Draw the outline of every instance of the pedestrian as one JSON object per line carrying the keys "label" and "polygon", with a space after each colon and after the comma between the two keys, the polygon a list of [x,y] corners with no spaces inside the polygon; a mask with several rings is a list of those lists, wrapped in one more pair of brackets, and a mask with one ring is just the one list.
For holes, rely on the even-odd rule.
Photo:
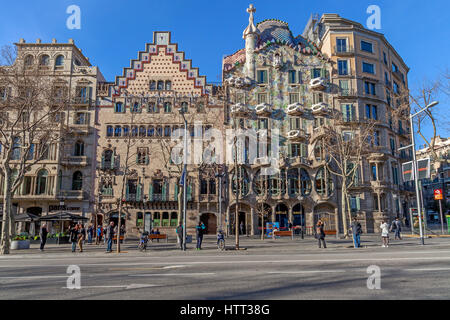
{"label": "pedestrian", "polygon": [[196,227],[197,245],[196,250],[201,250],[201,246],[203,238],[203,235],[206,228],[203,222],[199,222],[198,226],[196,226]]}
{"label": "pedestrian", "polygon": [[111,221],[109,226],[106,229],[106,236],[105,238],[107,242],[107,251],[105,252],[109,253],[112,252],[112,244],[115,231],[114,227],[114,223],[115,222]]}
{"label": "pedestrian", "polygon": [[351,226],[353,237],[354,244],[354,248],[361,248],[360,240],[360,236],[362,232],[362,228],[356,217],[354,217]]}
{"label": "pedestrian", "polygon": [[244,233],[244,223],[242,220],[240,223],[240,232],[242,236]]}
{"label": "pedestrian", "polygon": [[124,224],[121,225],[120,234],[120,239],[120,243],[123,243],[123,239],[122,240],[121,238],[125,238],[124,237],[125,233],[126,233],[125,226]]}
{"label": "pedestrian", "polygon": [[91,223],[88,228],[88,243],[91,244],[92,242],[94,228],[93,227]]}
{"label": "pedestrian", "polygon": [[387,220],[383,219],[382,223],[380,226],[381,230],[382,242],[383,242],[382,247],[389,247],[389,224],[385,221]]}
{"label": "pedestrian", "polygon": [[293,225],[291,221],[289,219],[288,224],[288,230],[291,231],[292,231]]}
{"label": "pedestrian", "polygon": [[44,223],[40,229],[40,234],[39,232],[40,238],[40,251],[44,251],[44,247],[46,243],[48,232],[47,225]]}
{"label": "pedestrian", "polygon": [[74,252],[76,251],[76,247],[78,240],[78,225],[73,225],[70,229],[70,240],[72,244],[72,252]]}
{"label": "pedestrian", "polygon": [[177,228],[176,227],[176,231],[179,241],[180,245],[180,249],[183,250],[183,226],[181,222],[180,222]]}
{"label": "pedestrian", "polygon": [[100,225],[97,227],[97,231],[96,244],[100,244],[100,243],[102,240],[103,230],[101,225]]}
{"label": "pedestrian", "polygon": [[323,248],[326,248],[325,235],[324,229],[324,225],[321,219],[319,219],[316,226],[316,237],[318,240],[318,245],[320,249],[321,247],[321,243],[323,243]]}
{"label": "pedestrian", "polygon": [[[155,235],[160,235],[160,232],[158,227],[155,232]],[[159,238],[156,239],[159,244]]]}
{"label": "pedestrian", "polygon": [[395,240],[402,240],[401,233],[402,224],[398,217],[396,217],[395,221],[392,223],[390,231],[394,231],[394,234]]}
{"label": "pedestrian", "polygon": [[78,226],[78,245],[81,253],[82,251],[83,253],[83,244],[85,239],[86,231],[84,227],[80,223]]}

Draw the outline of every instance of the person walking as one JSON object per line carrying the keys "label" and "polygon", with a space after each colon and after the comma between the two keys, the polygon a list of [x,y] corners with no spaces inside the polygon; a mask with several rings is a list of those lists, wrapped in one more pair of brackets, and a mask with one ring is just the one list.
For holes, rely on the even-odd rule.
{"label": "person walking", "polygon": [[382,247],[389,247],[389,224],[383,219],[382,223],[380,226],[381,230],[382,242],[383,242]]}
{"label": "person walking", "polygon": [[402,228],[402,224],[398,217],[396,217],[395,221],[392,223],[390,231],[394,231],[394,239],[397,240],[402,240],[401,233]]}
{"label": "person walking", "polygon": [[201,250],[201,246],[203,238],[203,235],[206,228],[203,222],[199,222],[198,227],[197,225],[196,229],[197,245],[196,250]]}
{"label": "person walking", "polygon": [[91,223],[88,228],[88,244],[92,244],[92,241],[94,229]]}
{"label": "person walking", "polygon": [[78,245],[81,253],[82,251],[83,253],[83,246],[86,234],[86,231],[84,227],[80,223],[78,226]]}
{"label": "person walking", "polygon": [[177,228],[176,227],[176,231],[179,241],[180,245],[180,249],[183,250],[183,226],[181,222],[180,222]]}
{"label": "person walking", "polygon": [[362,228],[356,217],[354,217],[351,225],[352,233],[353,234],[354,248],[361,248],[360,240],[360,236],[362,232]]}
{"label": "person walking", "polygon": [[240,234],[243,235],[244,235],[244,223],[242,220],[240,223]]}
{"label": "person walking", "polygon": [[321,219],[319,219],[316,226],[316,237],[318,240],[318,245],[320,249],[323,242],[323,248],[326,248],[325,235],[324,228],[324,224]]}
{"label": "person walking", "polygon": [[70,229],[70,240],[72,244],[72,252],[74,252],[76,251],[76,247],[78,240],[78,225],[73,225]]}
{"label": "person walking", "polygon": [[103,230],[101,225],[100,224],[97,228],[97,231],[96,244],[100,244],[100,243],[102,240]]}
{"label": "person walking", "polygon": [[44,247],[46,243],[48,232],[47,226],[45,223],[41,226],[39,235],[40,237],[40,251],[44,251]]}
{"label": "person walking", "polygon": [[107,242],[107,251],[105,252],[109,253],[112,252],[112,245],[114,234],[114,223],[115,222],[111,221],[109,226],[106,229],[106,236],[105,238]]}
{"label": "person walking", "polygon": [[[120,238],[124,237],[122,238],[124,238],[125,232],[126,234],[125,225],[122,224],[121,226],[120,233]],[[122,244],[123,243],[123,239],[120,239],[120,243]]]}

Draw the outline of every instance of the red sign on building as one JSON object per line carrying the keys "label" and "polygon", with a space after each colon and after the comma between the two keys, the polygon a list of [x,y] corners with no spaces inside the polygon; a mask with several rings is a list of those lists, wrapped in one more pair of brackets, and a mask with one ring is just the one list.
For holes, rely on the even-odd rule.
{"label": "red sign on building", "polygon": [[437,200],[443,200],[443,194],[442,189],[435,189],[434,192],[434,199]]}

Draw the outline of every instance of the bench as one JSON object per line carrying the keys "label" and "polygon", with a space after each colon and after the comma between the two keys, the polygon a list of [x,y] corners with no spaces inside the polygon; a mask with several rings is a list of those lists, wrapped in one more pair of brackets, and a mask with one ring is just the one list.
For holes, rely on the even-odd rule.
{"label": "bench", "polygon": [[289,236],[292,238],[293,238],[293,231],[277,231],[273,232],[275,236],[274,239],[278,236],[278,237]]}
{"label": "bench", "polygon": [[[113,236],[113,239],[112,239],[114,243],[117,243],[117,236]],[[124,237],[122,234],[120,237],[121,244],[123,242],[124,238]]]}
{"label": "bench", "polygon": [[168,239],[167,234],[149,234],[149,239],[151,240],[155,239],[159,240],[160,239],[165,239],[167,243],[168,241]]}

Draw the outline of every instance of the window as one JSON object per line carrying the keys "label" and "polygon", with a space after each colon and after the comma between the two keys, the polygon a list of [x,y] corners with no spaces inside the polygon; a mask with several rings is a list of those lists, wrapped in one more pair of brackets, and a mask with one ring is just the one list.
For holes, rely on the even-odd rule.
{"label": "window", "polygon": [[37,175],[36,188],[36,192],[34,192],[38,195],[42,194],[46,194],[47,190],[47,183],[48,171],[44,169],[43,169],[39,171]]}
{"label": "window", "polygon": [[376,87],[375,83],[373,83],[365,81],[364,83],[365,85],[365,93],[368,94],[372,95],[376,95]]}
{"label": "window", "polygon": [[371,53],[373,52],[373,47],[372,43],[371,43],[365,41],[361,41],[361,50],[364,51]]}
{"label": "window", "polygon": [[372,181],[376,181],[377,179],[377,168],[375,164],[372,164],[371,167],[371,171]]}
{"label": "window", "polygon": [[374,120],[378,120],[378,113],[377,109],[378,110],[376,105],[372,105],[372,117]]}
{"label": "window", "polygon": [[390,139],[390,143],[391,151],[392,155],[395,155],[396,148],[395,146],[395,142],[394,138],[391,137]]}
{"label": "window", "polygon": [[131,136],[133,137],[137,137],[138,135],[138,127],[136,126],[132,126],[131,129]]}
{"label": "window", "polygon": [[63,67],[64,63],[64,56],[62,55],[58,55],[55,61],[55,66],[58,67]]}
{"label": "window", "polygon": [[300,120],[302,120],[298,117],[290,117],[290,123],[289,121],[290,126],[290,130],[299,130],[300,128]]}
{"label": "window", "polygon": [[169,80],[165,82],[165,90],[170,91],[168,90],[172,90],[172,85],[171,80],[170,82]]}
{"label": "window", "polygon": [[263,119],[258,119],[258,130],[263,129],[268,129],[268,119],[266,118],[261,118]]}
{"label": "window", "polygon": [[156,90],[156,82],[155,80],[151,80],[149,85],[149,89],[153,91],[154,90]]}
{"label": "window", "polygon": [[387,72],[384,73],[385,77],[385,83],[388,87],[390,83],[389,79],[389,76]]}
{"label": "window", "polygon": [[159,112],[157,104],[154,102],[149,102],[147,108],[147,112],[152,113],[157,113]]}
{"label": "window", "polygon": [[129,127],[127,126],[123,126],[123,136],[125,136],[125,137],[129,135]]}
{"label": "window", "polygon": [[32,160],[34,158],[35,144],[31,144],[29,149],[28,152],[27,160]]}
{"label": "window", "polygon": [[157,126],[156,129],[156,135],[159,137],[163,136],[162,135],[162,128],[161,126]]}
{"label": "window", "polygon": [[122,132],[122,130],[121,126],[116,126],[114,130],[114,136],[116,137],[120,137]]}
{"label": "window", "polygon": [[189,112],[188,111],[188,102],[182,102],[181,105],[181,111],[185,113]]}
{"label": "window", "polygon": [[341,107],[344,122],[347,122],[354,121],[354,113],[353,109],[354,109],[352,104],[342,104]]}
{"label": "window", "polygon": [[27,55],[25,58],[24,62],[25,66],[29,67],[29,66],[33,65],[33,61],[34,59],[32,55]]}
{"label": "window", "polygon": [[296,76],[297,72],[294,70],[289,70],[288,79],[290,84],[296,84],[297,82]]}
{"label": "window", "polygon": [[338,60],[338,74],[341,75],[348,75],[348,64],[347,60]]}
{"label": "window", "polygon": [[82,141],[77,141],[75,144],[75,150],[74,155],[77,156],[84,156],[84,142]]}
{"label": "window", "polygon": [[374,64],[370,64],[370,63],[363,62],[362,65],[363,72],[373,74],[375,74],[375,69]]}
{"label": "window", "polygon": [[397,185],[399,184],[398,173],[398,169],[396,165],[392,165],[392,172],[393,182],[396,186]]}
{"label": "window", "polygon": [[386,52],[383,52],[383,56],[384,64],[387,65],[387,57]]}
{"label": "window", "polygon": [[205,179],[201,179],[200,182],[200,194],[204,195],[208,193],[207,190],[207,180]]}
{"label": "window", "polygon": [[75,118],[75,124],[78,125],[84,125],[88,124],[88,114],[83,112],[77,112]]}
{"label": "window", "polygon": [[366,104],[366,118],[369,119],[378,120],[378,115],[377,106],[375,105]]}
{"label": "window", "polygon": [[398,83],[394,81],[393,84],[393,89],[395,94],[400,94],[400,89]]}
{"label": "window", "polygon": [[386,100],[388,105],[391,106],[391,98],[389,90],[386,89]]}
{"label": "window", "polygon": [[164,136],[166,137],[170,137],[171,135],[171,127],[169,126],[165,126],[164,129]]}
{"label": "window", "polygon": [[353,138],[353,132],[349,131],[344,131],[342,132],[343,140],[346,141],[351,141]]}
{"label": "window", "polygon": [[350,196],[350,204],[351,212],[355,212],[360,211],[360,197],[352,196]]}
{"label": "window", "polygon": [[49,56],[47,55],[43,55],[42,57],[41,55],[40,61],[40,65],[43,66],[48,66],[49,64]]}
{"label": "window", "polygon": [[300,102],[299,101],[299,94],[297,93],[289,93],[289,103],[291,104]]}
{"label": "window", "polygon": [[264,84],[268,82],[267,75],[267,70],[258,70],[257,73],[257,80],[258,84]]}
{"label": "window", "polygon": [[336,39],[336,52],[347,52],[347,39]]}
{"label": "window", "polygon": [[113,126],[107,126],[107,137],[109,137],[113,136]]}
{"label": "window", "polygon": [[392,72],[399,72],[398,66],[394,63],[392,63]]}
{"label": "window", "polygon": [[320,78],[322,74],[322,69],[318,68],[315,68],[311,69],[311,79],[318,78]]}
{"label": "window", "polygon": [[140,113],[141,111],[141,110],[140,106],[138,102],[135,102],[133,105],[133,106],[130,111],[133,113]]}
{"label": "window", "polygon": [[375,131],[374,134],[374,142],[375,146],[380,146],[380,135],[379,131]]}
{"label": "window", "polygon": [[148,150],[148,148],[146,147],[141,147],[137,148],[137,153],[136,162],[137,164],[146,165],[149,163]]}
{"label": "window", "polygon": [[343,96],[348,96],[350,94],[349,87],[349,81],[347,80],[339,80],[339,85],[340,91]]}
{"label": "window", "polygon": [[125,109],[122,102],[117,102],[115,105],[115,112],[122,113],[126,110]]}
{"label": "window", "polygon": [[139,129],[139,136],[141,137],[145,137],[146,135],[146,127],[144,126],[140,126]]}
{"label": "window", "polygon": [[165,113],[169,113],[172,112],[172,104],[169,102],[165,102],[164,105],[164,111]]}
{"label": "window", "polygon": [[164,81],[160,80],[157,82],[157,90],[164,90]]}
{"label": "window", "polygon": [[328,196],[332,194],[334,190],[334,186],[333,181],[330,177],[330,172],[323,167],[318,170],[318,171],[315,178],[315,185],[316,191],[320,196],[328,195]]}
{"label": "window", "polygon": [[72,186],[72,190],[82,190],[82,173],[80,171],[76,171],[73,175]]}
{"label": "window", "polygon": [[148,137],[152,137],[154,136],[154,132],[155,130],[153,126],[149,126],[147,129],[147,135]]}
{"label": "window", "polygon": [[137,212],[136,219],[136,227],[142,227],[143,225],[143,213],[141,212]]}
{"label": "window", "polygon": [[267,94],[265,93],[258,93],[258,104],[265,103],[267,102]]}

